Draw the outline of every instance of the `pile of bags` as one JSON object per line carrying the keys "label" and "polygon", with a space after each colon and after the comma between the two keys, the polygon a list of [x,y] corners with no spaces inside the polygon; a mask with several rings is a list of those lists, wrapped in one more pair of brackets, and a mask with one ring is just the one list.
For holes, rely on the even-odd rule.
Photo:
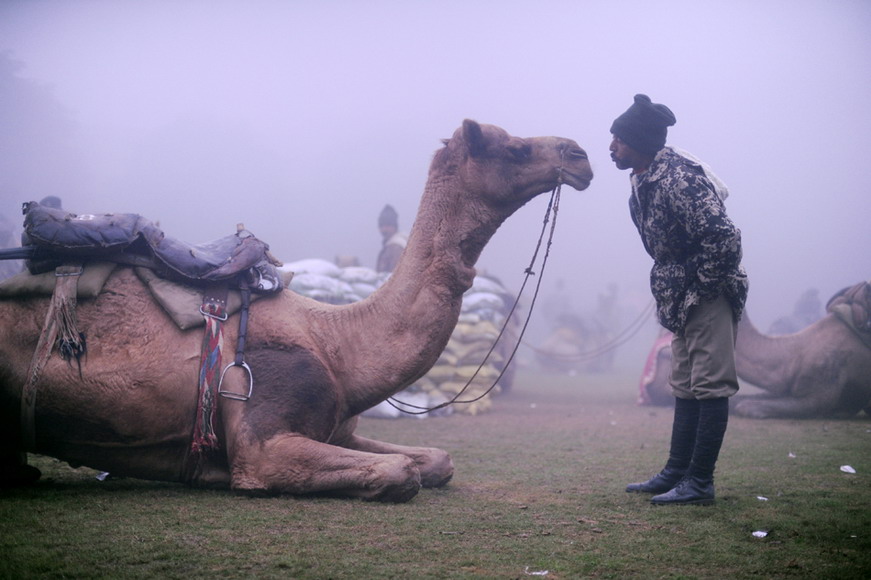
{"label": "pile of bags", "polygon": [[[508,327],[492,352],[487,356],[502,329],[514,298],[497,280],[483,276],[476,276],[472,287],[465,293],[458,323],[445,349],[432,369],[415,383],[395,396],[392,405],[386,401],[363,414],[367,416],[390,418],[405,416],[420,418],[435,415],[445,415],[455,412],[474,415],[491,408],[493,394],[510,389],[513,372],[503,372],[516,342],[516,323]],[[319,259],[306,259],[286,264],[280,269],[294,272],[290,286],[290,290],[319,301],[332,304],[348,304],[364,299],[384,283],[389,274],[358,266],[340,267],[328,261]],[[452,405],[427,413],[418,413],[422,409],[428,409],[453,399],[463,390],[457,401],[469,401]],[[403,413],[399,408],[410,411],[415,414]],[[498,380],[496,387],[486,392]]]}

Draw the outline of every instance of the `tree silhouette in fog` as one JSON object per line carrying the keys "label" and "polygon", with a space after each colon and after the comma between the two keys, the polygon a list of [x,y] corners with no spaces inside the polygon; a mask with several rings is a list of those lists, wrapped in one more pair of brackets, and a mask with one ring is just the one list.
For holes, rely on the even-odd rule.
{"label": "tree silhouette in fog", "polygon": [[0,114],[0,213],[15,221],[20,220],[20,207],[22,202],[41,199],[48,195],[55,195],[63,199],[76,198],[84,185],[85,168],[83,154],[77,141],[78,137],[77,127],[71,114],[56,97],[52,87],[24,76],[25,64],[15,59],[9,51],[0,52]]}

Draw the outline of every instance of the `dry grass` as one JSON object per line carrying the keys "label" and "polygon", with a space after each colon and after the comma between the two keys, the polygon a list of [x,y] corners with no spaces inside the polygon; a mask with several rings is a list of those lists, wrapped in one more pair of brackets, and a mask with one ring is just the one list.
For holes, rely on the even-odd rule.
{"label": "dry grass", "polygon": [[[571,376],[519,374],[513,393],[498,398],[491,412],[477,417],[362,421],[361,434],[403,444],[439,446],[452,452],[458,473],[445,489],[425,490],[408,504],[394,505],[320,498],[242,498],[227,492],[189,490],[183,486],[126,479],[97,482],[91,469],[74,470],[49,458],[35,458],[47,476],[34,488],[0,494],[0,578],[57,577],[151,578],[249,577],[268,578],[521,578],[548,571],[544,578],[867,578],[871,573],[871,423],[867,417],[838,421],[732,420],[717,471],[718,504],[710,507],[652,507],[645,496],[624,493],[623,485],[656,472],[664,459],[671,422],[671,410],[635,406],[635,375]],[[753,538],[753,530],[769,530],[767,538]],[[852,475],[839,471],[847,463],[858,471]]]}

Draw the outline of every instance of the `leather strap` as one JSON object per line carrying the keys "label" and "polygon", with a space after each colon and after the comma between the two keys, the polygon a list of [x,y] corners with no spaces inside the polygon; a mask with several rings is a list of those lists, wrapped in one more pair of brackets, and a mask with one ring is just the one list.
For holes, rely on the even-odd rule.
{"label": "leather strap", "polygon": [[206,325],[203,337],[198,385],[199,389],[197,409],[191,448],[194,455],[199,455],[206,451],[218,449],[219,443],[214,428],[214,415],[217,411],[217,391],[218,379],[222,363],[223,341],[223,322],[227,320],[227,302],[228,288],[226,284],[208,287],[204,294],[201,311],[205,318]]}
{"label": "leather strap", "polygon": [[37,384],[45,365],[50,357],[59,333],[59,323],[58,316],[65,304],[74,308],[76,299],[78,281],[82,271],[82,264],[67,264],[56,268],[55,272],[56,278],[55,288],[48,309],[38,343],[27,372],[27,380],[22,390],[21,401],[21,428],[23,447],[28,451],[35,451],[35,406],[37,391]]}

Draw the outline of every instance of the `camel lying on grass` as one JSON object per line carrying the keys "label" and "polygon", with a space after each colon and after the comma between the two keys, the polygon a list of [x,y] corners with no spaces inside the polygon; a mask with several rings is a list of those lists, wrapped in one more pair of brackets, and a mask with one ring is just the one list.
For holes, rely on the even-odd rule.
{"label": "camel lying on grass", "polygon": [[[863,410],[871,413],[871,283],[862,282],[841,291],[830,299],[825,316],[798,332],[785,335],[768,335],[760,332],[746,314],[739,323],[736,344],[736,365],[739,378],[765,391],[758,395],[738,395],[733,400],[734,410],[739,415],[754,418],[850,417]],[[674,402],[668,380],[671,364],[670,334],[658,338],[650,355],[642,381],[640,401],[644,404],[666,405]]]}
{"label": "camel lying on grass", "polygon": [[[410,500],[422,486],[442,486],[453,477],[450,454],[438,449],[399,446],[355,436],[358,415],[411,384],[434,365],[457,323],[463,292],[471,287],[479,254],[501,223],[529,200],[564,183],[580,191],[588,187],[593,175],[585,152],[574,141],[555,137],[517,138],[499,128],[466,120],[434,157],[407,248],[393,275],[379,290],[361,302],[339,306],[320,303],[287,290],[251,303],[245,359],[252,369],[254,389],[249,401],[219,397],[215,423],[221,451],[200,457],[191,471],[191,440],[197,409],[197,376],[203,338],[202,330],[179,330],[155,302],[131,268],[116,268],[97,298],[78,301],[78,327],[87,337],[88,352],[79,369],[56,356],[50,357],[38,381],[33,423],[34,446],[25,448],[22,435],[21,391],[39,338],[49,301],[45,296],[0,300],[0,463],[6,484],[35,479],[39,473],[23,462],[24,452],[38,453],[123,476],[229,488],[239,492],[281,494],[327,493],[339,496],[398,502]],[[245,373],[230,373],[223,388],[239,394],[248,389]],[[225,326],[225,344],[236,345],[238,313]]]}

